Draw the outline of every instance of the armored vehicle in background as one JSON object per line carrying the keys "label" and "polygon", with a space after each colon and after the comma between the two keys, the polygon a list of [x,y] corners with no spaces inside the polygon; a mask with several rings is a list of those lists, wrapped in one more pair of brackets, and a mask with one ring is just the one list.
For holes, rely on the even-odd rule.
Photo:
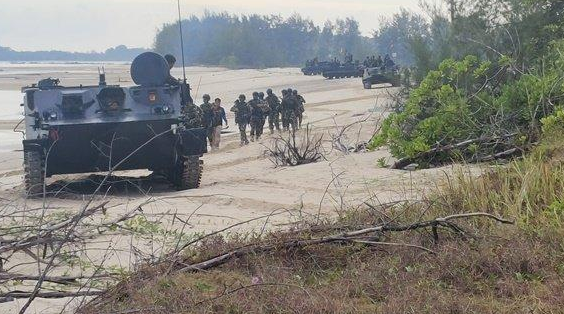
{"label": "armored vehicle in background", "polygon": [[365,89],[371,89],[372,85],[379,84],[383,84],[387,83],[392,85],[394,87],[401,85],[401,77],[399,67],[395,66],[390,68],[381,66],[383,67],[373,67],[364,69],[363,73],[362,78],[363,85]]}
{"label": "armored vehicle in background", "polygon": [[306,62],[306,67],[302,68],[301,70],[304,75],[320,75],[325,71],[330,69],[334,67],[333,63],[332,62],[324,61],[318,62],[314,60],[315,61],[310,61]]}
{"label": "armored vehicle in background", "polygon": [[182,111],[190,98],[188,84],[171,79],[168,64],[161,55],[149,51],[138,56],[131,65],[131,77],[137,86],[123,87],[116,85],[107,85],[102,72],[98,86],[61,86],[58,79],[48,79],[21,89],[24,94],[25,122],[25,137],[23,141],[25,186],[29,194],[42,193],[44,184],[44,178],[60,174],[103,172],[122,170],[145,169],[164,174],[177,189],[190,189],[199,187],[204,163],[199,159],[207,150],[205,129],[198,127],[192,128],[184,123]]}
{"label": "armored vehicle in background", "polygon": [[328,79],[341,78],[361,77],[363,73],[363,67],[357,62],[355,63],[335,64],[330,68],[324,71],[323,72],[323,76]]}

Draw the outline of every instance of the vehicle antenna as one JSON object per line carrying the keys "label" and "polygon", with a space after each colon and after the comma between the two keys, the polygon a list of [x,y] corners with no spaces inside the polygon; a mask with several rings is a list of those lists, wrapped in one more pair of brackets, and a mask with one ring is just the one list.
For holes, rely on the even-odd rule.
{"label": "vehicle antenna", "polygon": [[197,99],[200,86],[202,78],[201,76],[200,76],[198,84],[196,91],[196,93],[194,98]]}
{"label": "vehicle antenna", "polygon": [[182,22],[181,13],[180,0],[177,0],[178,8],[178,20],[180,36],[181,52],[182,63],[183,73],[183,82],[186,83],[187,81],[186,77],[185,64],[184,48],[183,37]]}

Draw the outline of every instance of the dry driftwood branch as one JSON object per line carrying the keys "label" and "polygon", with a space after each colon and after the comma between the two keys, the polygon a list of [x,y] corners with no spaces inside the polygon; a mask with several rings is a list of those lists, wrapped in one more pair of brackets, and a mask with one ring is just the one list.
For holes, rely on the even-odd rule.
{"label": "dry driftwood branch", "polygon": [[[399,232],[427,228],[435,228],[439,227],[452,228],[457,228],[451,221],[467,218],[476,217],[482,217],[491,219],[504,224],[512,224],[515,222],[487,213],[477,212],[479,213],[473,213],[454,215],[442,217],[427,221],[419,222],[407,225],[399,225],[383,224],[368,228],[322,237],[310,239],[294,239],[275,244],[262,244],[250,245],[236,249],[230,251],[205,261],[190,265],[180,264],[180,271],[198,271],[207,270],[224,264],[232,259],[248,255],[268,252],[281,249],[303,248],[309,246],[328,243],[351,242],[357,241],[359,237],[371,234],[386,232]],[[393,244],[397,246],[403,244]]]}
{"label": "dry driftwood branch", "polygon": [[[79,280],[86,279],[92,279],[109,278],[113,276],[109,274],[101,274],[94,276],[46,276],[43,281],[59,284],[76,284]],[[16,274],[4,273],[0,273],[0,282],[5,281],[37,281],[40,276],[34,275]]]}
{"label": "dry driftwood branch", "polygon": [[[92,296],[96,296],[104,294],[102,291],[81,291],[73,292],[55,291],[53,292],[39,292],[34,296],[41,298],[62,298],[71,297]],[[15,299],[21,299],[30,298],[33,294],[33,292],[17,291],[12,291],[6,293],[0,294],[0,303],[9,302],[13,301]]]}
{"label": "dry driftwood branch", "polygon": [[[441,153],[446,153],[458,149],[464,148],[477,143],[495,142],[509,138],[514,137],[520,133],[512,133],[504,136],[494,137],[483,137],[472,139],[457,143],[443,146],[440,146],[421,153],[413,157],[407,157],[397,160],[391,169],[402,169],[411,164],[416,163],[421,160],[428,160],[432,159],[435,155]],[[489,156],[491,160],[496,159],[503,158],[507,157],[510,153],[515,153],[519,150],[515,149],[511,149],[501,153]],[[483,157],[480,161],[486,161]]]}

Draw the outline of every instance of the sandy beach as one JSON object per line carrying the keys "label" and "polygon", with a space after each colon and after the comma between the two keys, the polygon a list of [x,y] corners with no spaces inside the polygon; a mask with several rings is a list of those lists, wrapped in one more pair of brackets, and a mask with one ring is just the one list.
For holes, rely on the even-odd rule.
{"label": "sandy beach", "polygon": [[[450,167],[411,172],[378,167],[378,161],[394,162],[386,149],[346,154],[333,148],[332,139],[346,125],[355,124],[344,133],[343,142],[352,146],[370,139],[391,100],[388,87],[364,90],[359,78],[327,80],[319,76],[305,76],[296,68],[253,70],[230,70],[219,68],[190,67],[187,72],[193,95],[199,104],[203,93],[222,98],[227,112],[239,94],[246,94],[271,88],[279,95],[282,88],[295,88],[306,100],[305,121],[316,135],[324,137],[325,161],[296,167],[275,168],[264,153],[272,138],[267,129],[265,138],[246,147],[239,147],[239,140],[232,114],[228,114],[230,125],[225,131],[220,150],[204,156],[205,169],[201,189],[177,192],[165,184],[153,182],[143,183],[140,188],[110,190],[103,199],[110,202],[110,215],[116,215],[152,198],[151,203],[143,207],[145,215],[157,217],[167,214],[189,219],[191,229],[184,232],[209,232],[250,219],[276,213],[273,217],[242,226],[243,231],[257,228],[282,228],[289,222],[320,213],[324,215],[334,215],[344,208],[354,208],[366,202],[379,203],[400,199],[420,197],[454,169]],[[69,65],[5,65],[0,65],[0,95],[12,95],[0,101],[0,197],[9,203],[24,206],[41,206],[41,200],[25,200],[22,179],[21,133],[14,133],[19,105],[17,97],[20,87],[37,82],[39,78],[52,77],[61,78],[61,85],[96,84],[99,64]],[[117,233],[97,240],[90,248],[102,251],[110,246],[116,250],[110,257],[104,256],[104,263],[129,269],[136,260],[129,249],[133,246],[142,251],[154,252],[155,248],[142,240]],[[91,189],[82,187],[73,190],[72,183],[92,179],[88,174],[50,177],[47,184],[66,183],[72,188],[59,197],[49,198],[47,202],[51,211],[79,209]],[[127,64],[113,64],[105,66],[108,82],[131,86]],[[36,313],[58,313],[69,299],[38,299],[32,304]],[[25,300],[0,304],[0,313],[13,313]],[[145,171],[130,171],[117,174],[129,178],[143,178],[150,174]],[[33,272],[34,267],[22,267],[21,272]],[[100,258],[101,254],[91,253],[90,259]],[[174,75],[180,77],[180,69],[174,69]]]}

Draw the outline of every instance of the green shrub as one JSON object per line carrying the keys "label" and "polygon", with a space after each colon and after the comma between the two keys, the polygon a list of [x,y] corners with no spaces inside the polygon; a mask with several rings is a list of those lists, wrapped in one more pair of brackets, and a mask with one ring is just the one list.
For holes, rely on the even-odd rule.
{"label": "green shrub", "polygon": [[[433,156],[435,162],[455,160],[476,160],[481,156],[485,156],[516,147],[523,149],[532,141],[538,140],[540,133],[540,120],[552,114],[561,94],[564,90],[557,73],[548,73],[536,74],[532,71],[527,74],[517,74],[511,64],[511,59],[503,55],[498,62],[480,61],[476,56],[468,56],[460,61],[450,59],[444,60],[437,70],[430,72],[417,88],[410,93],[401,112],[392,113],[383,123],[380,133],[373,138],[370,144],[372,148],[388,145],[393,155],[399,158],[416,156],[433,148],[461,142],[471,139],[484,139],[465,147]],[[498,137],[503,137],[503,141],[497,141]]]}

